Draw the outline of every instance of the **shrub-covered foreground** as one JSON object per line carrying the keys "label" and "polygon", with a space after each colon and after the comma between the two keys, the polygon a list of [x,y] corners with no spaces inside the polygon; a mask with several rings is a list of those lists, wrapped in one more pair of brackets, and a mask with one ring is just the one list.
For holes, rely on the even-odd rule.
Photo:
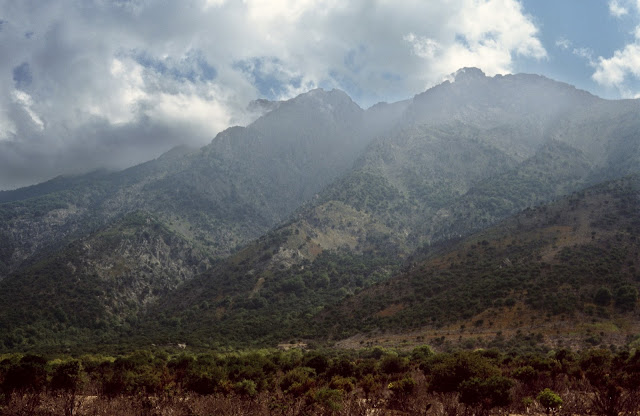
{"label": "shrub-covered foreground", "polygon": [[427,345],[406,353],[379,348],[357,351],[259,351],[199,354],[140,351],[117,357],[89,355],[74,357],[45,357],[34,355],[6,355],[0,360],[0,415],[279,415],[318,414],[353,415],[392,414],[451,415],[481,415],[514,413],[619,415],[636,414],[640,406],[640,352],[624,350],[613,353],[609,350],[597,349],[580,352],[561,350],[544,354],[506,354],[493,350],[435,353]]}

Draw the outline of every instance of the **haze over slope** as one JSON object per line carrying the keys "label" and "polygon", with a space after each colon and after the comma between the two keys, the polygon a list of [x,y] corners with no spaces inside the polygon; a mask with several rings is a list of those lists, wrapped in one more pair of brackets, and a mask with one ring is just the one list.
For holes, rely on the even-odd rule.
{"label": "haze over slope", "polygon": [[[532,206],[543,204],[595,183],[637,172],[640,159],[640,109],[636,101],[606,101],[567,85],[534,75],[485,76],[479,69],[466,68],[456,72],[454,82],[445,82],[409,100],[362,110],[342,92],[315,90],[279,105],[249,126],[228,129],[199,151],[175,150],[156,160],[118,173],[98,173],[72,178],[61,178],[33,187],[0,194],[0,242],[0,272],[12,290],[34,292],[32,274],[51,282],[52,293],[63,293],[69,281],[54,278],[41,264],[61,264],[71,249],[75,257],[93,259],[85,264],[123,264],[127,267],[114,268],[113,281],[127,281],[131,287],[147,287],[158,295],[142,297],[129,289],[105,290],[114,301],[101,301],[102,292],[89,294],[99,305],[122,304],[123,296],[147,303],[145,307],[106,308],[95,315],[115,335],[119,330],[115,323],[143,324],[144,343],[156,337],[171,339],[188,336],[192,342],[274,342],[283,337],[313,335],[301,324],[332,304],[396,273],[414,250],[469,235]],[[105,229],[119,230],[118,221],[131,212],[152,218],[180,248],[197,254],[198,261],[186,261],[181,255],[167,263],[168,271],[184,268],[181,279],[173,280],[161,261],[153,276],[166,276],[148,283],[148,275],[136,271],[135,258],[160,258],[145,244],[135,255],[104,243],[104,250],[90,255],[77,248],[80,241],[100,241]],[[57,315],[46,312],[31,322],[35,335]],[[79,325],[91,332],[92,328],[65,309],[65,330]],[[17,331],[21,324],[8,316],[11,301],[0,314]],[[46,309],[46,302],[32,301]]]}
{"label": "haze over slope", "polygon": [[[369,285],[390,277],[416,248],[467,235],[531,206],[542,204],[607,178],[637,171],[637,152],[620,153],[620,148],[631,148],[638,140],[622,132],[638,131],[638,121],[629,116],[638,113],[636,101],[609,102],[539,76],[527,75],[486,78],[477,70],[467,69],[460,72],[454,83],[446,83],[418,96],[409,104],[395,129],[371,143],[349,172],[319,193],[318,197],[298,211],[292,220],[241,252],[198,277],[162,302],[162,315],[183,317],[186,335],[192,330],[202,338],[220,339],[247,333],[248,339],[310,336],[304,322],[324,307]],[[583,126],[589,116],[604,126],[586,131]],[[192,321],[195,316],[208,323],[202,326]],[[440,114],[430,113],[442,107],[447,107]]]}
{"label": "haze over slope", "polygon": [[0,278],[9,271],[16,270],[22,262],[46,248],[59,245],[61,240],[80,237],[128,212],[141,209],[153,212],[172,229],[206,248],[213,256],[224,256],[237,246],[257,237],[284,219],[304,201],[347,169],[370,140],[371,134],[363,134],[364,112],[342,92],[315,90],[282,104],[274,110],[247,127],[233,127],[219,134],[210,144],[199,150],[176,149],[153,161],[116,173],[97,173],[69,178],[60,178],[35,186],[7,192],[0,192],[1,212],[0,234],[3,246],[0,258]]}

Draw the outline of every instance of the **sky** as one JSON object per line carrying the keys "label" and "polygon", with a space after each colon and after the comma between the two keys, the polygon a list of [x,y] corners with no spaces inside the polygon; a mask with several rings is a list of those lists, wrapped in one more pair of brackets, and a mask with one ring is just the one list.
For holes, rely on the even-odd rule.
{"label": "sky", "polygon": [[257,117],[246,108],[254,99],[285,100],[314,88],[343,89],[362,107],[409,98],[445,80],[460,67],[476,66],[489,75],[515,73],[536,73],[571,84],[607,99],[640,98],[640,0],[175,0],[0,0],[0,189],[12,189],[40,182],[59,175],[75,174],[102,168],[121,169],[154,158],[177,145],[201,146],[211,141],[217,133],[232,125],[245,125]]}

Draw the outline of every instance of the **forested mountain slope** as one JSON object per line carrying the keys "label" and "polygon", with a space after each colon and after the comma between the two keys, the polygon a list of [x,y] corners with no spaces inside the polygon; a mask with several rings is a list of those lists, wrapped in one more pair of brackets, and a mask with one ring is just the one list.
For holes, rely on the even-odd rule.
{"label": "forested mountain slope", "polygon": [[320,314],[320,321],[329,335],[339,338],[352,333],[409,333],[416,331],[426,334],[450,335],[456,339],[466,326],[468,331],[493,337],[497,332],[534,331],[550,339],[587,341],[593,345],[610,342],[622,343],[637,330],[637,305],[640,280],[640,176],[636,174],[622,179],[598,185],[549,204],[526,210],[510,219],[461,241],[418,250],[400,275],[388,281],[374,286],[350,298],[337,307]]}
{"label": "forested mountain slope", "polygon": [[[344,92],[315,90],[270,107],[270,111],[247,127],[233,127],[219,134],[210,144],[198,150],[176,149],[153,161],[116,173],[101,172],[70,178],[58,178],[41,185],[0,194],[0,286],[0,291],[12,291],[0,318],[15,331],[46,322],[70,322],[63,330],[93,331],[91,319],[101,322],[109,336],[130,340],[131,328],[140,329],[139,343],[185,339],[201,345],[272,343],[284,338],[325,336],[303,324],[344,299],[392,277],[424,250],[464,238],[531,207],[540,206],[590,186],[638,172],[640,157],[640,108],[635,100],[609,101],[537,75],[487,76],[472,67],[454,73],[454,78],[408,100],[361,110]],[[131,287],[155,289],[153,296],[85,279],[84,283],[106,288],[84,299],[100,307],[89,318],[57,318],[55,305],[30,297],[39,280],[62,294],[72,282],[58,276],[71,254],[85,267],[83,276],[102,276],[101,264],[126,264],[113,273],[114,281],[131,281]],[[173,237],[161,238],[176,258],[142,274],[119,245],[101,244],[105,229],[115,230],[131,215],[146,215]],[[34,319],[18,322],[13,299],[22,299],[18,308],[28,310],[32,304],[44,309]],[[85,240],[102,249],[89,253],[80,249]],[[138,258],[151,256],[145,239]],[[143,223],[130,229],[136,236],[145,231]],[[355,328],[334,329],[333,335],[347,334]],[[188,251],[191,261],[181,257]]]}
{"label": "forested mountain slope", "polygon": [[[403,120],[393,131],[371,143],[349,172],[321,191],[317,197],[297,211],[291,220],[242,252],[203,274],[162,302],[159,309],[164,316],[182,315],[188,329],[183,334],[198,333],[198,338],[252,340],[312,336],[303,323],[311,316],[342,298],[393,275],[415,249],[462,238],[530,207],[538,206],[604,180],[637,171],[637,137],[627,132],[638,131],[637,120],[624,116],[639,112],[634,101],[610,102],[542,77],[525,75],[488,78],[469,69],[459,80],[436,87],[415,98],[404,111]],[[418,117],[428,104],[435,110],[439,103],[449,107],[446,112]],[[589,123],[586,115],[606,126],[586,131],[582,123]],[[192,319],[196,316],[208,323],[200,326]],[[487,91],[480,95],[476,83],[481,83]],[[606,150],[593,148],[598,143],[607,143]],[[452,96],[453,103],[441,103],[442,99]]]}

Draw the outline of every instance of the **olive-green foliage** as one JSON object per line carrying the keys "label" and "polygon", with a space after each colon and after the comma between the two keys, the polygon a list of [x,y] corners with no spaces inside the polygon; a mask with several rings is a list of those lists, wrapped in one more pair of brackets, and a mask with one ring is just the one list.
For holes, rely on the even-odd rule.
{"label": "olive-green foliage", "polygon": [[234,390],[240,394],[245,395],[250,397],[254,397],[258,392],[256,383],[252,380],[243,379],[245,380],[238,382],[234,385]]}
{"label": "olive-green foliage", "polygon": [[484,379],[500,375],[500,369],[488,359],[478,353],[472,352],[458,352],[458,353],[443,355],[437,355],[433,357],[430,364],[426,368],[426,372],[431,376],[430,389],[437,392],[450,392],[457,391],[460,385],[464,382],[473,378],[480,379]]}
{"label": "olive-green foliage", "polygon": [[324,407],[332,411],[336,411],[342,409],[341,403],[344,394],[343,390],[323,387],[316,391],[313,395],[313,399],[319,404]]}
{"label": "olive-green foliage", "polygon": [[334,389],[340,390],[344,392],[351,392],[355,388],[356,378],[354,377],[348,377],[348,378],[336,375],[331,378],[331,380],[328,386]]}
{"label": "olive-green foliage", "polygon": [[280,387],[284,392],[299,396],[307,392],[314,384],[316,375],[313,369],[306,367],[296,367],[286,373],[280,383]]}
{"label": "olive-green foliage", "polygon": [[[542,387],[546,384],[572,393],[572,410],[583,415],[587,410],[609,416],[631,412],[635,407],[633,399],[640,377],[640,354],[623,348],[614,354],[609,350],[592,349],[577,354],[564,349],[545,355],[505,353],[494,350],[432,354],[426,359],[387,349],[377,348],[357,351],[318,350],[309,352],[260,350],[194,353],[141,350],[118,356],[86,355],[76,358],[66,356],[47,358],[36,355],[7,355],[0,362],[0,411],[9,414],[37,414],[38,398],[49,394],[60,399],[60,414],[79,414],[74,407],[76,395],[97,395],[96,401],[115,402],[122,399],[138,401],[160,412],[164,407],[179,403],[192,405],[206,398],[212,403],[251,404],[259,415],[300,405],[305,412],[326,414],[338,411],[355,412],[354,404],[374,403],[378,406],[415,413],[424,411],[426,406],[450,398],[458,398],[446,405],[462,411],[461,404],[470,412],[487,416],[496,407],[504,407],[504,412],[518,413],[525,402],[529,404],[532,396],[551,414],[563,403],[558,394]],[[401,358],[405,368],[399,372],[384,372],[385,365],[392,362],[388,357]],[[325,373],[318,373],[305,363],[330,363]],[[330,374],[330,367],[349,375]],[[419,373],[418,368],[423,369],[426,379]],[[512,397],[520,399],[511,404]]]}
{"label": "olive-green foliage", "polygon": [[406,376],[401,379],[391,382],[388,386],[389,390],[391,390],[394,395],[399,396],[404,396],[412,393],[417,385],[416,381],[410,376]]}
{"label": "olive-green foliage", "polygon": [[540,392],[537,397],[538,402],[542,405],[542,407],[546,409],[547,413],[549,414],[553,411],[557,410],[561,405],[562,407],[563,402],[562,398],[556,393],[548,388],[546,388]]}
{"label": "olive-green foliage", "polygon": [[[415,254],[411,264],[400,276],[363,291],[343,304],[341,309],[325,315],[333,323],[337,322],[350,333],[380,330],[409,330],[427,326],[438,326],[468,320],[486,311],[499,314],[501,310],[515,307],[522,301],[528,307],[550,316],[595,313],[605,316],[612,313],[628,313],[634,309],[638,300],[637,254],[640,250],[640,214],[637,203],[640,176],[631,177],[598,186],[547,205],[527,209],[499,226],[480,233],[466,240],[427,245]],[[586,240],[581,236],[585,229],[590,231],[592,238]],[[392,306],[402,306],[391,313],[380,313]],[[484,320],[476,321],[481,327],[492,324]],[[613,301],[616,308],[608,308]]]}
{"label": "olive-green foliage", "polygon": [[611,302],[613,298],[613,295],[610,289],[605,287],[601,287],[596,293],[594,296],[594,301],[597,305],[604,306],[608,306]]}
{"label": "olive-green foliage", "polygon": [[494,407],[507,406],[511,401],[510,390],[514,385],[513,381],[505,377],[499,376],[492,376],[488,378],[483,378],[475,377],[467,379],[459,384],[460,397],[460,401],[465,404],[473,406],[479,406],[486,410]]}
{"label": "olive-green foliage", "polygon": [[71,361],[64,362],[56,366],[51,377],[50,385],[52,389],[56,390],[71,391],[75,391],[79,388],[82,381],[82,370],[81,363],[76,360],[69,360]]}
{"label": "olive-green foliage", "polygon": [[395,354],[389,354],[384,356],[381,360],[380,365],[380,369],[382,373],[389,374],[393,374],[403,372],[407,370],[409,361],[406,357],[401,357]]}
{"label": "olive-green foliage", "polygon": [[520,380],[526,383],[530,383],[538,377],[539,372],[530,365],[526,365],[521,367],[516,368],[512,373],[512,375],[515,379]]}
{"label": "olive-green foliage", "polygon": [[628,285],[624,285],[619,287],[615,295],[615,305],[619,308],[624,311],[629,311],[634,309],[638,299],[638,290],[636,286]]}
{"label": "olive-green foliage", "polygon": [[601,383],[605,383],[607,380],[606,376],[609,372],[613,357],[609,350],[601,349],[593,349],[585,352],[580,356],[579,364],[586,377],[592,384],[597,385]]}
{"label": "olive-green foliage", "polygon": [[411,359],[415,361],[424,361],[428,359],[430,357],[434,355],[434,352],[432,348],[428,345],[423,345],[414,348],[411,354]]}

